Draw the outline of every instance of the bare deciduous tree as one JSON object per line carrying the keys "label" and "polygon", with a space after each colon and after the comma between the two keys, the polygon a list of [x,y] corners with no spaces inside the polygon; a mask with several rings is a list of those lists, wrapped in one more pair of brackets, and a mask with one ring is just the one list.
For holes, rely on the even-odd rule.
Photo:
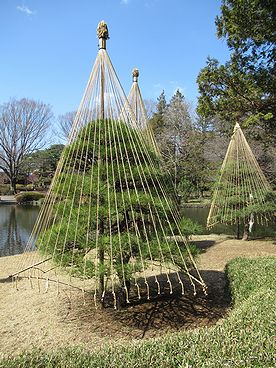
{"label": "bare deciduous tree", "polygon": [[158,142],[159,142],[160,150],[164,158],[165,163],[171,173],[174,173],[174,179],[175,187],[177,186],[179,167],[181,161],[187,150],[190,133],[193,131],[193,127],[190,104],[185,99],[183,94],[178,90],[177,90],[164,112],[164,124],[162,129],[160,132]]}
{"label": "bare deciduous tree", "polygon": [[43,103],[24,98],[20,100],[14,99],[0,106],[0,169],[6,173],[10,181],[12,191],[16,194],[16,179],[23,160],[24,156],[32,152],[41,148],[45,143],[45,135],[50,125],[53,115],[50,106]]}
{"label": "bare deciduous tree", "polygon": [[153,115],[156,111],[157,105],[155,101],[151,99],[145,99],[143,100],[144,104],[147,114],[147,116],[149,119],[153,117]]}
{"label": "bare deciduous tree", "polygon": [[67,141],[69,137],[70,133],[72,129],[73,123],[76,115],[76,111],[71,111],[73,112],[68,112],[58,117],[58,135],[62,140]]}

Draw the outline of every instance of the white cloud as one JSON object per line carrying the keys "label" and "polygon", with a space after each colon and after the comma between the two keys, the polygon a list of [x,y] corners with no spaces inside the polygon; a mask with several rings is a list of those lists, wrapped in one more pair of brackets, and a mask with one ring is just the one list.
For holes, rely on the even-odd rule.
{"label": "white cloud", "polygon": [[36,12],[37,11],[33,11],[26,6],[24,5],[20,6],[17,6],[16,10],[17,8],[17,10],[22,12],[26,14],[28,16],[34,15]]}
{"label": "white cloud", "polygon": [[154,89],[158,89],[158,90],[163,88],[163,85],[161,83],[157,83],[153,85]]}
{"label": "white cloud", "polygon": [[121,0],[121,4],[127,5],[128,3],[129,5],[130,0]]}

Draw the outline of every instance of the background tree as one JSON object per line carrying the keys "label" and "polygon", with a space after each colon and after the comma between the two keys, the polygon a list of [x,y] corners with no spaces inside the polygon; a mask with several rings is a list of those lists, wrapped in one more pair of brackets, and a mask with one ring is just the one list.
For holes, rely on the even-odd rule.
{"label": "background tree", "polygon": [[10,181],[12,191],[16,194],[16,181],[19,170],[25,156],[26,155],[42,147],[45,143],[45,137],[48,131],[53,114],[50,107],[44,103],[24,98],[20,100],[13,100],[0,106],[0,167],[7,175]]}
{"label": "background tree", "polygon": [[63,141],[67,142],[70,133],[72,129],[73,123],[76,115],[76,111],[71,111],[73,112],[68,112],[58,117],[58,129],[57,134]]}
{"label": "background tree", "polygon": [[62,152],[65,146],[61,144],[55,144],[46,149],[42,150],[38,150],[29,154],[25,155],[21,166],[19,170],[19,176],[26,180],[28,176],[32,173],[36,172],[38,176],[38,180],[40,185],[49,184],[51,179],[53,176],[55,171]]}
{"label": "background tree", "polygon": [[147,115],[148,119],[151,119],[156,111],[157,105],[157,103],[152,99],[145,99],[143,100]]}
{"label": "background tree", "polygon": [[157,110],[149,122],[153,128],[156,140],[158,142],[160,151],[163,159],[163,163],[167,170],[171,173],[178,196],[182,201],[187,201],[192,194],[196,194],[198,196],[202,196],[204,191],[207,190],[210,184],[210,166],[205,156],[205,148],[210,127],[206,120],[193,118],[192,108],[190,104],[186,101],[182,93],[178,90],[167,105],[164,92],[164,90],[158,99]]}
{"label": "background tree", "polygon": [[181,162],[181,156],[187,155],[189,137],[192,130],[192,122],[189,105],[185,100],[184,96],[178,89],[171,99],[169,104],[164,113],[164,124],[159,142],[160,142],[160,149],[163,156],[164,160],[173,176],[175,189],[177,189],[181,174],[180,166]]}
{"label": "background tree", "polygon": [[167,107],[167,104],[164,90],[163,90],[160,95],[157,99],[156,110],[153,114],[151,118],[149,119],[149,123],[157,141],[159,140],[160,134],[162,134],[162,130],[164,125],[164,114]]}
{"label": "background tree", "polygon": [[220,132],[230,135],[234,125],[237,121],[244,127],[248,128],[248,136],[262,144],[262,164],[264,171],[268,174],[271,169],[271,162],[272,158],[269,147],[275,145],[276,133],[275,74],[275,42],[276,38],[275,33],[276,24],[275,17],[275,2],[269,0],[265,1],[254,0],[250,1],[244,0],[223,0],[221,8],[221,15],[216,18],[217,34],[219,38],[225,38],[231,53],[229,61],[222,65],[216,59],[208,58],[206,67],[201,70],[197,79],[200,94],[197,111],[200,116],[211,121],[220,121]]}

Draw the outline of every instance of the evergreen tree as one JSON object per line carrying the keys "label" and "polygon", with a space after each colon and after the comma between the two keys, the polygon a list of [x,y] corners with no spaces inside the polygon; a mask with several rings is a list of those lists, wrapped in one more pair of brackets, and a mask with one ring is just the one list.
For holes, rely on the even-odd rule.
{"label": "evergreen tree", "polygon": [[[66,147],[63,158],[64,166],[53,187],[53,194],[58,200],[54,206],[51,227],[40,236],[38,243],[41,251],[52,255],[55,262],[74,271],[77,276],[89,278],[96,277],[101,281],[98,287],[101,293],[104,287],[104,279],[113,277],[113,271],[121,282],[122,287],[125,283],[129,289],[131,276],[147,267],[151,260],[162,263],[171,262],[171,254],[168,247],[169,243],[176,262],[181,265],[181,257],[174,242],[167,239],[167,235],[171,234],[172,213],[175,208],[175,203],[169,197],[166,201],[160,188],[160,182],[169,186],[170,182],[160,166],[159,158],[141,139],[139,133],[122,122],[110,120],[98,120],[81,129],[74,143]],[[166,187],[166,193],[172,192],[171,188]]]}
{"label": "evergreen tree", "polygon": [[276,207],[275,196],[269,184],[263,174],[251,150],[239,125],[240,124],[236,124],[227,151],[225,158],[220,171],[220,175],[216,185],[210,210],[206,226],[211,227],[218,223],[233,224],[237,224],[237,236],[239,239],[240,231],[240,225],[244,224],[244,234],[243,239],[247,239],[254,223],[267,224],[269,220],[273,218],[273,213]]}
{"label": "evergreen tree", "polygon": [[[269,174],[271,181],[275,175],[275,159],[270,148],[275,145],[276,137],[276,132],[275,73],[275,1],[245,0],[222,0],[221,13],[216,19],[217,33],[218,37],[225,39],[231,53],[228,61],[224,64],[220,64],[218,60],[211,58],[207,58],[207,64],[200,72],[197,79],[200,95],[199,95],[197,111],[200,116],[211,121],[220,122],[220,133],[225,133],[230,136],[235,123],[239,122],[244,128],[248,128],[248,136],[262,143],[262,160],[266,175]],[[273,166],[270,161],[274,161],[274,173],[269,172]]]}
{"label": "evergreen tree", "polygon": [[210,178],[210,166],[207,162],[204,155],[204,151],[207,134],[206,131],[206,124],[202,123],[203,119],[198,119],[196,124],[193,123],[191,115],[191,108],[184,96],[178,89],[171,99],[168,105],[165,104],[164,91],[159,98],[157,110],[155,117],[158,122],[159,126],[155,128],[155,136],[158,143],[165,169],[171,173],[175,189],[178,195],[178,200],[187,201],[192,193],[196,193],[197,196],[202,196],[204,191],[208,189]]}
{"label": "evergreen tree", "polygon": [[160,95],[157,99],[156,111],[151,118],[148,123],[150,126],[156,139],[158,140],[163,128],[164,124],[164,116],[167,106],[167,104],[164,90],[163,90]]}

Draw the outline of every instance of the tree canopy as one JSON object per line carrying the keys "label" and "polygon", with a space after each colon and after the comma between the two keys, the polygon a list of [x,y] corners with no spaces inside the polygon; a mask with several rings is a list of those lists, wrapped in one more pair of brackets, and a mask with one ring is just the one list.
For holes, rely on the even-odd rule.
{"label": "tree canopy", "polygon": [[239,121],[245,127],[251,126],[255,128],[254,134],[258,139],[267,140],[275,136],[276,121],[275,116],[276,112],[275,103],[275,41],[276,37],[275,2],[268,0],[263,1],[257,0],[223,0],[221,8],[221,15],[216,18],[217,36],[226,40],[231,53],[229,61],[221,65],[215,58],[208,58],[206,67],[201,70],[197,79],[200,93],[197,110],[200,115],[210,120],[218,118],[223,124],[224,131],[230,134],[235,122]]}
{"label": "tree canopy", "polygon": [[54,182],[51,195],[55,203],[50,220],[51,226],[39,235],[38,246],[42,252],[51,254],[56,262],[84,278],[97,278],[100,295],[104,289],[104,279],[114,280],[117,276],[120,280],[122,287],[129,288],[129,283],[132,276],[146,269],[154,261],[165,265],[172,262],[172,253],[175,264],[181,265],[183,255],[174,241],[167,238],[175,227],[172,216],[176,209],[174,201],[170,197],[165,198],[161,188],[166,188],[166,193],[173,193],[173,188],[168,188],[170,182],[160,166],[159,159],[155,152],[141,140],[138,132],[121,121],[105,120],[93,121],[80,130],[76,140],[65,148],[63,159],[63,168]]}

